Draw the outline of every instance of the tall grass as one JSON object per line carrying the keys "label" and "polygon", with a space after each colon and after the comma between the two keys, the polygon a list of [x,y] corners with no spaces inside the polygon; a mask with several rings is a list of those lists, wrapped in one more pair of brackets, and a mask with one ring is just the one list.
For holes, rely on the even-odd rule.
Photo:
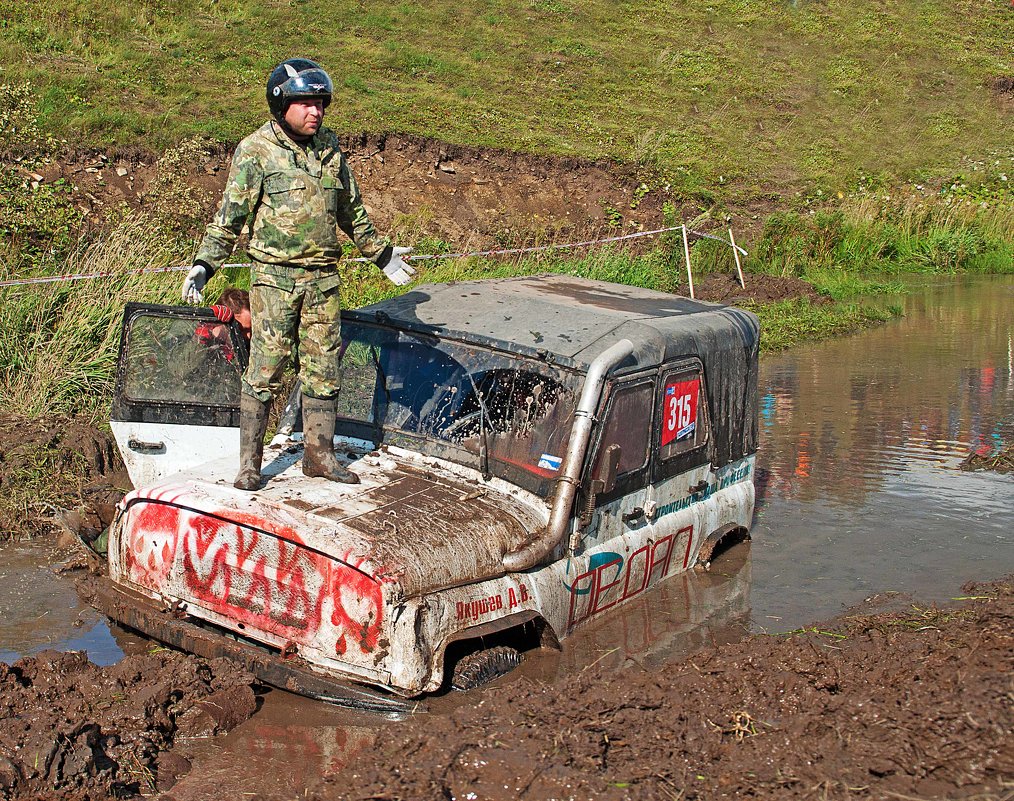
{"label": "tall grass", "polygon": [[[70,256],[64,268],[67,273],[113,272],[110,278],[0,288],[0,403],[6,412],[32,417],[45,413],[92,411],[111,396],[124,302],[129,300],[164,303],[178,302],[181,273],[130,275],[139,270],[182,264],[184,258],[159,229],[143,217],[133,216]],[[0,280],[18,277],[10,268],[0,264]]]}
{"label": "tall grass", "polygon": [[891,204],[873,196],[846,199],[838,210],[807,215],[791,212],[774,213],[766,220],[761,237],[747,262],[750,270],[805,278],[817,284],[847,292],[850,283],[856,283],[856,291],[878,290],[878,284],[868,285],[870,275],[899,275],[904,273],[949,274],[960,272],[1014,273],[1014,205],[1008,202],[985,206],[969,202],[950,203],[910,198]]}

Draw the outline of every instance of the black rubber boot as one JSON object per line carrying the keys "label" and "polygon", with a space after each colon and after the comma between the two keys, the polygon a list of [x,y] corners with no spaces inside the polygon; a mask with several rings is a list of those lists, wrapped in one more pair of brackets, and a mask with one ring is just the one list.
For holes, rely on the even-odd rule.
{"label": "black rubber boot", "polygon": [[336,399],[325,400],[314,398],[304,394],[302,398],[304,438],[303,474],[312,477],[321,477],[332,481],[357,485],[361,481],[356,474],[342,466],[337,460],[333,448],[333,440],[336,412]]}
{"label": "black rubber boot", "polygon": [[240,461],[240,471],[233,484],[236,488],[248,491],[260,489],[261,479],[261,464],[270,403],[261,401],[255,397],[241,392],[240,419],[241,442]]}

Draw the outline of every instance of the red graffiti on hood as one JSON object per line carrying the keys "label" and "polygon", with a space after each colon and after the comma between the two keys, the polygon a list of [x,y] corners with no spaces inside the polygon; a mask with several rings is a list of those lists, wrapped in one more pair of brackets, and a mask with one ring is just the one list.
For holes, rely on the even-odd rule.
{"label": "red graffiti on hood", "polygon": [[336,643],[336,654],[345,654],[348,646],[346,638],[347,633],[363,653],[373,652],[377,647],[383,612],[383,597],[381,585],[357,568],[366,560],[361,560],[354,566],[340,562],[333,564],[332,569],[331,596],[333,607],[331,622],[343,632]]}
{"label": "red graffiti on hood", "polygon": [[[238,624],[237,629],[252,635],[261,630],[284,640],[305,644],[334,641],[334,653],[344,654],[352,643],[363,655],[377,650],[383,613],[383,595],[381,583],[370,576],[366,558],[347,563],[330,558],[304,545],[301,537],[291,528],[272,525],[258,516],[226,510],[215,513],[200,513],[163,502],[133,504],[127,529],[126,570],[131,581],[165,597],[181,597]],[[320,632],[325,609],[329,606],[332,631]]]}

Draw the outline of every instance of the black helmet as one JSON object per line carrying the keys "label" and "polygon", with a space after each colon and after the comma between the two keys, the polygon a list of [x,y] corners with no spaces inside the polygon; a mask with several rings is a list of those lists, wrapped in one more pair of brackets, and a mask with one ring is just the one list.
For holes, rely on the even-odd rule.
{"label": "black helmet", "polygon": [[330,104],[333,91],[333,84],[326,71],[315,62],[307,59],[295,58],[284,61],[273,69],[268,79],[266,95],[270,111],[275,119],[282,122],[290,103],[298,99],[321,99],[325,108]]}

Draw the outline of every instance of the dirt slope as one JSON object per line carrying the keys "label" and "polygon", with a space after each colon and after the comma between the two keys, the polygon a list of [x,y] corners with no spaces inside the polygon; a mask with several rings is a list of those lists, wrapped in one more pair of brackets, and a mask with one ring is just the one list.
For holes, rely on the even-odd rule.
{"label": "dirt slope", "polygon": [[[393,134],[345,137],[343,145],[372,219],[383,232],[397,228],[406,241],[428,236],[445,241],[455,249],[476,249],[528,242],[568,241],[654,229],[664,225],[663,204],[672,203],[674,219],[689,223],[707,210],[695,201],[677,202],[665,186],[648,171],[612,163],[529,155],[491,149],[457,146],[418,137]],[[232,149],[209,143],[191,142],[163,156],[132,150],[107,153],[66,152],[26,175],[26,179],[50,183],[61,180],[73,187],[74,203],[92,225],[101,225],[105,215],[123,204],[186,215],[198,236],[219,202],[231,161]],[[770,198],[735,210],[734,226],[744,243],[770,207]],[[697,227],[725,234],[725,219],[700,218]]]}
{"label": "dirt slope", "polygon": [[36,419],[0,414],[0,541],[9,537],[21,537],[70,529],[94,536],[111,522],[115,505],[130,488],[130,482],[110,433],[99,428],[93,419],[52,415]]}

